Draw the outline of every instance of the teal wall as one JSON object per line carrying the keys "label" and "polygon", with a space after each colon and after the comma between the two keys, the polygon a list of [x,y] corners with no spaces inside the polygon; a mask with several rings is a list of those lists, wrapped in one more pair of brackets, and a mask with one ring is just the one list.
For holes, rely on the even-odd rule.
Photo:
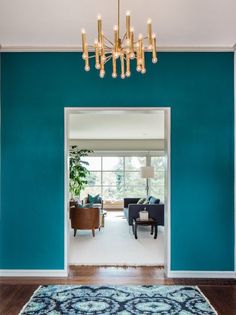
{"label": "teal wall", "polygon": [[0,269],[63,269],[64,254],[64,217],[64,159],[63,155],[64,129],[64,107],[80,106],[84,107],[115,106],[128,107],[171,106],[172,123],[171,128],[171,213],[171,269],[176,270],[233,270],[234,265],[234,125],[233,72],[233,53],[159,53],[159,64],[153,65],[147,60],[147,74],[142,76],[133,69],[131,78],[124,80],[107,77],[101,81],[96,72],[84,73],[80,53],[2,53],[2,92],[1,175],[1,209],[0,244],[1,248]]}

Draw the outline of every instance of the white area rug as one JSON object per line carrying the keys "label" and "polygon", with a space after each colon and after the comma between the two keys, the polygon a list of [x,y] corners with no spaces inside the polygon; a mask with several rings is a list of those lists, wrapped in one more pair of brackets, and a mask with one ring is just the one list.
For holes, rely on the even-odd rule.
{"label": "white area rug", "polygon": [[158,227],[158,236],[156,240],[150,233],[151,227],[138,226],[138,239],[135,241],[132,231],[123,215],[123,212],[114,211],[112,212],[108,212],[105,218],[105,227],[101,228],[100,232],[96,229],[96,235],[94,238],[91,231],[87,231],[77,230],[77,234],[75,238],[73,235],[73,231],[71,228],[70,235],[69,258],[69,264],[84,265],[125,265],[129,266],[156,265],[164,265],[164,227]]}

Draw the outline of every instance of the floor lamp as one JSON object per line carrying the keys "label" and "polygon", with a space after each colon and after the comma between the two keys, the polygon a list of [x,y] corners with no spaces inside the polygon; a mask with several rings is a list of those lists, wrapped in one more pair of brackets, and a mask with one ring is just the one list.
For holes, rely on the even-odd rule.
{"label": "floor lamp", "polygon": [[145,166],[147,167],[141,167],[141,178],[145,178],[146,180],[146,184],[147,198],[149,195],[149,179],[154,178],[154,167],[150,166]]}

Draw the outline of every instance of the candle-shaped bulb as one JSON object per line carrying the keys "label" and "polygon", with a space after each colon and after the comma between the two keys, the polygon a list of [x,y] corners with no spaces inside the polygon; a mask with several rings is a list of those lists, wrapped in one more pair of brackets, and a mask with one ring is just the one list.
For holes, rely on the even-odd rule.
{"label": "candle-shaped bulb", "polygon": [[86,72],[90,71],[90,66],[88,65],[85,66],[85,71],[88,71]]}
{"label": "candle-shaped bulb", "polygon": [[83,29],[81,30],[82,36],[82,47],[83,53],[82,58],[85,59],[86,55],[86,34],[85,29]]}
{"label": "candle-shaped bulb", "polygon": [[148,42],[148,48],[151,49],[152,49],[152,20],[149,18],[147,22],[147,26]]}
{"label": "candle-shaped bulb", "polygon": [[130,37],[130,11],[127,11],[126,14],[126,36],[128,40]]}
{"label": "candle-shaped bulb", "polygon": [[100,15],[99,14],[97,18],[98,32],[98,42],[101,43],[102,39],[102,20]]}
{"label": "candle-shaped bulb", "polygon": [[157,60],[156,47],[156,35],[154,34],[152,34],[152,61],[153,63],[157,63],[158,59]]}
{"label": "candle-shaped bulb", "polygon": [[105,71],[104,70],[100,70],[100,78],[104,78],[105,74]]}

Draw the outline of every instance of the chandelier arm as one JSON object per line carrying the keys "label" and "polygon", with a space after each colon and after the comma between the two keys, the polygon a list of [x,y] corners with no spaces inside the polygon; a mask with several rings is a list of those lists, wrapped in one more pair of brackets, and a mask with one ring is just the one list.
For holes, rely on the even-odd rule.
{"label": "chandelier arm", "polygon": [[115,45],[108,39],[108,38],[103,35],[104,39],[108,42],[113,46]]}
{"label": "chandelier arm", "polygon": [[104,44],[104,48],[108,50],[112,50],[114,48],[106,45],[105,46]]}
{"label": "chandelier arm", "polygon": [[94,58],[96,56],[94,55],[90,55],[88,56],[89,60],[90,58]]}
{"label": "chandelier arm", "polygon": [[112,57],[112,55],[111,55],[107,57],[106,58],[106,59],[104,63],[104,64],[108,62]]}
{"label": "chandelier arm", "polygon": [[120,36],[120,0],[118,0],[118,39]]}
{"label": "chandelier arm", "polygon": [[127,34],[126,32],[123,36],[123,37],[121,41],[122,45],[124,41],[127,35]]}

